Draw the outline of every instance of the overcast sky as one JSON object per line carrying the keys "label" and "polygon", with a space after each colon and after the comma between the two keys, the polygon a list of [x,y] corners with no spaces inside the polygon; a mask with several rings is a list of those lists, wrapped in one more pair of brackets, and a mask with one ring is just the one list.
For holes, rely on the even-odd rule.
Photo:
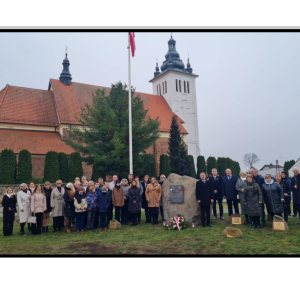
{"label": "overcast sky", "polygon": [[[274,163],[277,158],[282,166],[284,161],[293,159],[297,160],[300,156],[299,146],[300,146],[298,122],[300,107],[299,95],[300,89],[300,33],[204,33],[174,32],[173,37],[176,41],[177,50],[185,65],[189,54],[191,66],[195,74],[199,75],[196,81],[199,127],[199,134],[201,154],[206,158],[211,155],[229,157],[240,162],[241,169],[246,169],[243,163],[244,153],[255,152],[260,158],[260,162],[255,166],[259,168],[265,164]],[[47,90],[50,78],[59,79],[66,46],[68,46],[68,56],[71,64],[70,71],[74,82],[86,83],[108,87],[117,81],[128,82],[128,70],[127,33],[1,33],[0,34],[1,45],[0,52],[0,91],[6,84]],[[141,33],[136,32],[136,56],[132,61],[132,84],[138,92],[152,93],[152,84],[148,81],[154,77],[156,58],[160,67],[168,50],[167,43],[170,37],[170,32]]]}

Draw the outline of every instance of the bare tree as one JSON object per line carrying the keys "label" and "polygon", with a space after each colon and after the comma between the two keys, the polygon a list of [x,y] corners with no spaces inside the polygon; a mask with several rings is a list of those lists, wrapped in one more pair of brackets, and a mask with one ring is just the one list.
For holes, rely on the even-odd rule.
{"label": "bare tree", "polygon": [[244,164],[250,168],[253,168],[253,165],[259,161],[260,160],[258,156],[254,153],[248,153],[244,155]]}

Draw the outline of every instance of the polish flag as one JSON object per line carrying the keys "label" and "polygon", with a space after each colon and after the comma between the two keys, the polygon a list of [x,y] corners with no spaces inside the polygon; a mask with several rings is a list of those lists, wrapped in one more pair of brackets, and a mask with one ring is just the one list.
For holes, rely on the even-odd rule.
{"label": "polish flag", "polygon": [[134,57],[135,51],[136,50],[135,43],[135,36],[134,32],[129,32],[130,44],[131,45],[132,57]]}

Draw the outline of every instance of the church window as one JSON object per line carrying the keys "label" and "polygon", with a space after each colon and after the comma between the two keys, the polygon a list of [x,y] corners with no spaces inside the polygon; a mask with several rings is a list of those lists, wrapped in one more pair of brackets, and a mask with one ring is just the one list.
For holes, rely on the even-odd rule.
{"label": "church window", "polygon": [[178,80],[176,78],[176,92],[178,92]]}
{"label": "church window", "polygon": [[184,81],[184,93],[186,93],[186,81]]}
{"label": "church window", "polygon": [[190,93],[189,82],[188,80],[187,83],[187,93]]}
{"label": "church window", "polygon": [[165,93],[167,93],[167,82],[165,80]]}
{"label": "church window", "polygon": [[159,94],[161,97],[161,85],[159,83]]}
{"label": "church window", "polygon": [[181,80],[179,80],[179,92],[181,92]]}
{"label": "church window", "polygon": [[164,86],[164,82],[162,82],[162,87],[163,95],[165,93]]}
{"label": "church window", "polygon": [[159,91],[158,86],[157,84],[157,95],[159,95]]}

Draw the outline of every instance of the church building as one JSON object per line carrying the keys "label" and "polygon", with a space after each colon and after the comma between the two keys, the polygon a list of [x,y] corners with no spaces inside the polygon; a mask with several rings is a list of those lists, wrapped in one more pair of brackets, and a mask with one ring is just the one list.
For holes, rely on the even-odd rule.
{"label": "church building", "polygon": [[[87,103],[91,104],[93,91],[104,88],[108,93],[110,88],[74,82],[69,69],[70,63],[66,53],[63,63],[63,70],[60,75],[59,79],[50,79],[46,90],[7,85],[0,91],[0,152],[6,148],[13,150],[18,155],[21,150],[26,149],[32,154],[33,177],[43,177],[45,156],[48,151],[64,152],[69,156],[74,150],[63,141],[68,133],[69,126],[80,126],[76,117],[81,113],[81,109]],[[169,49],[160,71],[157,64],[154,76],[150,81],[153,86],[153,94],[137,92],[135,94],[140,96],[143,101],[149,116],[154,120],[157,116],[160,123],[160,138],[146,152],[155,154],[157,171],[159,175],[159,160],[161,154],[167,154],[169,133],[171,122],[173,115],[177,116],[178,123],[184,140],[188,147],[188,153],[194,156],[195,163],[200,153],[198,131],[195,79],[197,75],[193,74],[189,61],[185,67],[176,49],[176,41],[171,37],[168,43]],[[83,163],[84,174],[89,179],[92,174],[92,167]]]}

